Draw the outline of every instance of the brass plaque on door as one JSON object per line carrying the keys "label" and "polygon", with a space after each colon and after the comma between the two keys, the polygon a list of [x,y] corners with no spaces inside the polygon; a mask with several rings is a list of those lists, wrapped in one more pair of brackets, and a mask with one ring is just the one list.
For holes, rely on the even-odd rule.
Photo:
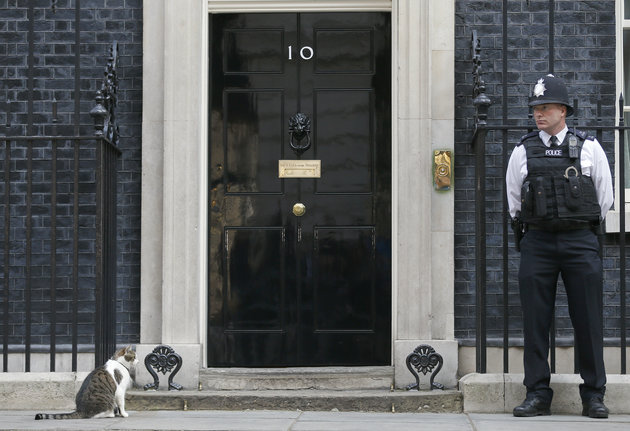
{"label": "brass plaque on door", "polygon": [[279,178],[321,178],[321,160],[279,160]]}

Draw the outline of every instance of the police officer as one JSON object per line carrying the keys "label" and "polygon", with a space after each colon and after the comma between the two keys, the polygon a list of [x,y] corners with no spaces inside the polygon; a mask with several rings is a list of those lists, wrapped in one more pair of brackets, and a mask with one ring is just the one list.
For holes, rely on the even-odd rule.
{"label": "police officer", "polygon": [[527,397],[512,413],[518,417],[549,415],[553,392],[550,386],[550,369],[548,364],[549,334],[555,303],[558,275],[562,276],[566,291],[570,315],[574,330],[582,382],[579,388],[583,406],[582,415],[597,418],[608,418],[608,408],[603,404],[606,380],[603,356],[602,292],[602,268],[598,240],[594,230],[604,219],[613,202],[611,173],[605,153],[596,139],[566,125],[566,117],[573,114],[564,82],[552,74],[537,79],[530,102],[538,130],[523,136],[511,155],[506,174],[506,187],[510,214],[518,227],[518,233],[524,234],[520,240],[521,259],[518,278],[523,315],[524,345],[524,384],[527,390]]}

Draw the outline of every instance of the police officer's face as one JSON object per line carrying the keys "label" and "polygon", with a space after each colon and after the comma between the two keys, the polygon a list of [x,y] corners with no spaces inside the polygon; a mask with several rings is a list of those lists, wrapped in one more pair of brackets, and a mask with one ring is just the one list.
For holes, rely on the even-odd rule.
{"label": "police officer's face", "polygon": [[550,103],[546,104],[537,105],[533,107],[533,113],[536,124],[539,130],[543,130],[551,135],[555,135],[563,129],[565,125],[566,112],[567,110],[565,106],[561,104]]}

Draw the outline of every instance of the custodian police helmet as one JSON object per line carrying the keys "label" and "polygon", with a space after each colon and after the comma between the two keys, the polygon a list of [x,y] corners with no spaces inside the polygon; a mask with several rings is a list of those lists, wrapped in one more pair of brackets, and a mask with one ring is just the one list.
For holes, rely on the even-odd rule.
{"label": "custodian police helmet", "polygon": [[529,106],[533,106],[550,103],[555,103],[565,105],[567,109],[566,117],[571,116],[574,112],[573,108],[569,103],[569,101],[567,89],[563,81],[551,74],[549,74],[539,79],[538,80],[534,87],[533,93],[529,100]]}

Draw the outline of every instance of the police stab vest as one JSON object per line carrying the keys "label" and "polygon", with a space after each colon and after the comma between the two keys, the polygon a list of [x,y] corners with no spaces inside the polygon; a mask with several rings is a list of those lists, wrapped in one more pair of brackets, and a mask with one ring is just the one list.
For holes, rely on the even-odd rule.
{"label": "police stab vest", "polygon": [[581,152],[584,141],[587,137],[584,132],[577,130],[570,130],[566,135],[564,142],[560,146],[547,147],[540,138],[537,130],[522,137],[520,144],[526,148],[528,174],[523,183],[521,191],[521,220],[526,223],[550,227],[570,226],[576,222],[588,222],[595,223],[599,222],[601,212],[593,182],[589,176],[582,175],[580,161]]}

